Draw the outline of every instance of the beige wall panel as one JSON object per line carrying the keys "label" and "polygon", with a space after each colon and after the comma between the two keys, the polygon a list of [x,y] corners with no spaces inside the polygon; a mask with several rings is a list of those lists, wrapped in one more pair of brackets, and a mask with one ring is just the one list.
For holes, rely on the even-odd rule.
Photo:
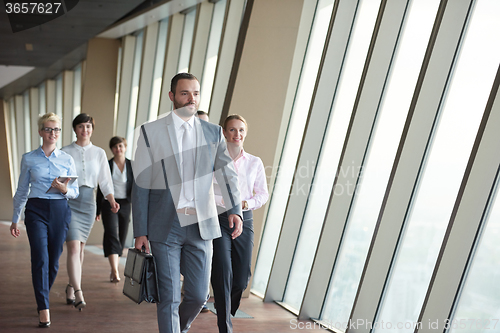
{"label": "beige wall panel", "polygon": [[45,93],[46,113],[56,113],[55,101],[56,95],[56,85],[55,80],[47,80],[46,83]]}
{"label": "beige wall panel", "polygon": [[[86,69],[83,81],[82,106],[82,113],[89,113],[95,120],[96,126],[92,138],[93,144],[102,148],[105,150],[110,159],[111,153],[108,147],[109,140],[113,135],[114,113],[118,52],[120,44],[119,40],[96,38],[89,40],[86,62]],[[86,244],[93,245],[102,244],[102,238],[103,232],[102,223],[95,223],[94,227]]]}
{"label": "beige wall panel", "polygon": [[[298,35],[295,49],[293,62],[290,74],[283,112],[276,146],[283,147],[284,145],[291,114],[300,77],[309,38],[311,26],[314,18],[316,0],[305,0],[303,4],[302,15],[299,27]],[[277,168],[272,169],[270,176],[268,173],[268,182],[270,193],[276,184]],[[281,159],[282,151],[281,149],[276,151],[272,165],[277,166]],[[265,210],[264,215],[267,215],[268,205]]]}
{"label": "beige wall panel", "polygon": [[72,131],[73,109],[74,75],[74,71],[63,71],[63,117],[61,126],[63,130],[62,133],[62,145],[64,146],[70,144],[72,141]]}
{"label": "beige wall panel", "polygon": [[[281,125],[295,48],[303,4],[303,0],[258,0],[254,2],[244,45],[238,70],[228,114],[240,114],[248,121],[248,136],[245,142],[246,151],[261,158],[265,166],[272,166],[276,152],[282,148],[278,145],[279,129]],[[260,239],[265,209],[261,208],[255,212],[254,219],[255,241]],[[255,242],[252,264],[253,271],[259,243]],[[258,133],[267,133],[259,136]],[[248,289],[245,294],[248,295]]]}
{"label": "beige wall panel", "polygon": [[13,212],[13,207],[12,198],[14,194],[12,192],[12,184],[9,160],[9,145],[10,141],[9,134],[10,132],[7,127],[7,119],[6,114],[8,111],[7,104],[0,98],[0,128],[4,129],[0,133],[0,175],[2,175],[0,178],[0,199],[2,203],[0,206],[0,220],[7,221],[11,221]]}
{"label": "beige wall panel", "polygon": [[37,124],[40,113],[39,92],[39,88],[30,88],[29,94],[30,98],[30,116],[31,120],[30,124],[31,132],[31,150],[37,149],[40,145],[40,137],[38,134],[38,124]]}
{"label": "beige wall panel", "polygon": [[20,163],[23,154],[27,152],[25,146],[26,148],[25,139],[25,123],[26,121],[24,115],[24,100],[23,95],[14,95],[15,115],[16,132],[17,150],[18,148],[17,155],[19,163]]}

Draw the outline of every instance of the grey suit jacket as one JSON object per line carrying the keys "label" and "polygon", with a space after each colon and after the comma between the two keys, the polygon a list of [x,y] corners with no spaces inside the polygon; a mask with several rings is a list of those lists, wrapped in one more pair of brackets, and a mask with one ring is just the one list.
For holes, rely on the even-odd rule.
{"label": "grey suit jacket", "polygon": [[[182,184],[179,151],[172,114],[151,122],[142,125],[139,131],[134,156],[132,163],[135,180],[132,191],[134,237],[148,236],[149,241],[166,242],[169,232],[174,221],[179,221],[176,210]],[[228,208],[228,214],[235,214],[242,215],[237,175],[231,158],[228,153],[221,127],[195,118],[196,143],[194,193],[199,228],[202,239],[210,240],[221,236],[220,228],[213,190],[213,176],[215,176],[219,184],[226,184],[223,198]]]}

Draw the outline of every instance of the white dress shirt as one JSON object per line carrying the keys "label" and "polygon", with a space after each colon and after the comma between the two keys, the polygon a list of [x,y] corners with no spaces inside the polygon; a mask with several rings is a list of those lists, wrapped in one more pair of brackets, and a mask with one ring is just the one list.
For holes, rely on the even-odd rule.
{"label": "white dress shirt", "polygon": [[77,175],[78,175],[78,186],[86,186],[92,188],[96,188],[98,184],[105,198],[109,194],[114,194],[113,184],[109,166],[105,152],[102,148],[95,146],[91,143],[84,147],[82,147],[73,142],[73,143],[60,149],[72,156],[75,162]]}
{"label": "white dress shirt", "polygon": [[115,199],[126,199],[127,197],[127,165],[125,162],[123,172],[121,171],[120,170],[115,161],[113,161],[113,170],[112,175],[114,191],[114,195]]}
{"label": "white dress shirt", "polygon": [[[179,152],[182,152],[184,147],[182,147],[182,139],[184,132],[183,126],[185,121],[175,114],[175,112],[172,112],[172,116],[174,124],[176,135],[177,140],[179,148]],[[190,200],[186,197],[184,189],[184,182],[183,184],[179,198],[179,202],[177,206],[178,209],[187,207],[189,208],[195,207],[194,198]],[[191,148],[196,147],[196,139],[195,120],[194,116],[187,121],[187,123],[191,128],[193,140],[193,144]],[[182,164],[182,154],[179,154],[179,158],[181,158],[181,166]],[[182,177],[182,170],[178,170],[180,171]],[[188,182],[192,182],[195,180],[191,180]],[[194,154],[195,149],[193,149]]]}
{"label": "white dress shirt", "polygon": [[[238,178],[241,201],[247,201],[248,205],[248,210],[255,210],[263,206],[267,201],[269,197],[267,185],[265,169],[262,160],[258,157],[250,154],[242,150],[242,156],[234,162],[235,167],[238,174]],[[214,187],[215,199],[218,206],[225,207],[222,198],[219,186],[214,177]]]}

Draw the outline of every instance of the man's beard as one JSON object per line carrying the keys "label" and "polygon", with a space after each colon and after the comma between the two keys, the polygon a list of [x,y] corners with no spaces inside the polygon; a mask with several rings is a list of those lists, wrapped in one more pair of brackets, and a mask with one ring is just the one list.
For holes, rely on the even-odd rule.
{"label": "man's beard", "polygon": [[182,108],[177,108],[176,111],[177,114],[182,117],[188,118],[192,116],[197,112],[196,108],[186,107],[180,107]]}
{"label": "man's beard", "polygon": [[181,105],[177,103],[174,103],[174,107],[176,111],[176,113],[180,116],[188,118],[189,117],[193,116],[197,111],[197,106],[194,104],[189,103],[184,105]]}

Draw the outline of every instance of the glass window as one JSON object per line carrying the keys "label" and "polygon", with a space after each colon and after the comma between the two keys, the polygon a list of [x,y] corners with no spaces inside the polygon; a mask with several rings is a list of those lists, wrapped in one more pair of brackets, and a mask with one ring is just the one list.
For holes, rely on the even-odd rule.
{"label": "glass window", "polygon": [[169,20],[166,18],[160,22],[160,25],[158,35],[157,44],[153,74],[153,80],[151,96],[150,108],[148,117],[148,121],[151,121],[157,119],[158,113],[159,103],[161,92],[163,71],[165,58],[167,37],[168,31],[168,26]]}
{"label": "glass window", "polygon": [[120,46],[118,50],[117,72],[116,75],[115,95],[114,110],[113,119],[114,121],[113,126],[114,132],[116,135],[117,129],[118,107],[119,103],[119,98],[121,78],[121,72],[123,56],[123,46]]}
{"label": "glass window", "polygon": [[222,31],[227,0],[222,0],[217,2],[214,6],[207,49],[207,51],[201,83],[201,100],[199,109],[209,113],[209,109],[212,91],[215,75],[219,49]]}
{"label": "glass window", "polygon": [[[31,126],[30,105],[31,105],[30,100],[29,90],[28,90],[24,92],[23,97],[24,119],[24,126],[25,148],[25,152],[28,152],[32,150],[31,147],[31,139],[32,131]],[[32,134],[35,135],[35,133]]]}
{"label": "glass window", "polygon": [[[139,88],[140,73],[142,58],[142,53],[144,32],[142,31],[137,34],[135,47],[133,68],[130,98],[130,105],[128,115],[127,133],[126,139],[129,144],[133,142],[136,117]],[[126,152],[127,158],[131,159],[133,157],[131,156],[133,149],[132,145]]]}
{"label": "glass window", "polygon": [[320,63],[325,43],[329,23],[333,7],[333,0],[318,0],[314,21],[311,30],[310,37],[293,108],[285,143],[280,163],[278,176],[274,187],[263,236],[259,252],[266,254],[258,256],[253,283],[253,289],[260,293],[264,294],[267,285],[285,211],[295,166],[302,140],[305,125]]}
{"label": "glass window", "polygon": [[[77,115],[81,113],[81,94],[82,72],[82,67],[81,63],[75,67],[73,71],[74,75],[73,78],[73,106],[72,119],[74,119]],[[63,129],[66,130],[71,130],[72,136],[71,134],[72,141],[76,141],[76,135],[72,129]]]}
{"label": "glass window", "polygon": [[[348,221],[347,228],[341,246],[327,296],[321,319],[330,322],[347,322],[351,311],[380,209],[394,161],[400,139],[412,98],[426,48],[439,4],[439,0],[414,1],[407,13],[405,27],[401,36],[382,104],[377,116],[376,124],[370,141],[368,153],[359,176],[359,180]],[[345,169],[341,173],[358,171]]]}
{"label": "glass window", "polygon": [[189,66],[192,46],[194,34],[194,30],[196,21],[196,7],[185,15],[184,25],[182,39],[181,47],[180,51],[178,69],[178,73],[185,72],[189,72]]}
{"label": "glass window", "polygon": [[18,159],[18,150],[16,137],[17,137],[16,117],[15,106],[15,97],[11,97],[8,102],[9,106],[10,133],[11,153],[12,160],[14,187],[14,192],[17,187],[18,180],[20,171],[20,156]]}
{"label": "glass window", "polygon": [[[497,42],[500,38],[500,2],[493,0],[477,1],[469,23],[439,120],[411,210],[405,225],[405,229],[380,309],[377,322],[406,323],[416,323],[418,318],[444,236],[477,132],[500,60],[500,48]],[[413,329],[396,329],[377,329],[376,332],[413,332]]]}
{"label": "glass window", "polygon": [[[454,333],[458,332],[465,333],[488,332],[498,332],[500,329],[499,317],[500,319],[500,285],[498,282],[500,279],[500,249],[498,245],[498,240],[500,237],[500,195],[498,194],[499,184],[497,179],[495,200],[493,199],[478,245],[473,256],[473,260],[467,275],[463,289],[460,295],[457,307],[450,323],[451,328],[450,332]],[[465,328],[461,325],[464,324]]]}
{"label": "glass window", "polygon": [[73,89],[73,119],[79,114],[81,113],[81,90],[82,72],[82,68],[81,63],[75,67],[73,71],[74,75],[73,80],[74,78]]}
{"label": "glass window", "polygon": [[46,86],[45,82],[44,82],[39,85],[39,102],[40,114],[42,115],[47,113],[46,108]]}
{"label": "glass window", "polygon": [[[484,226],[475,251],[456,309],[452,318],[452,327],[450,331],[454,333],[459,332],[468,333],[496,331],[500,331],[500,283],[500,253],[498,242],[500,235],[500,197],[499,193],[500,179],[497,179],[496,192],[485,220]],[[489,17],[477,23],[499,30],[499,25],[495,19],[500,13],[500,7],[497,1],[483,0],[477,4],[476,12],[481,12]],[[466,330],[453,325],[455,323],[461,323],[466,322]],[[497,43],[495,53],[499,52]],[[491,26],[494,21],[495,26]]]}
{"label": "glass window", "polygon": [[[63,116],[63,79],[62,74],[60,74],[56,77],[55,84],[55,108],[56,110],[55,112],[62,120]],[[61,135],[61,139],[57,140],[56,145],[59,148],[63,147],[62,146],[62,137]]]}
{"label": "glass window", "polygon": [[59,74],[56,78],[55,82],[56,94],[55,92],[56,99],[55,104],[56,102],[56,109],[55,113],[60,117],[62,118],[63,110],[63,79],[62,74]]}
{"label": "glass window", "polygon": [[[313,186],[304,216],[303,226],[298,243],[291,274],[295,271],[303,277],[299,279],[290,279],[287,286],[286,299],[293,298],[293,288],[299,288],[304,289],[306,280],[309,276],[317,244],[328,206],[336,173],[332,171],[337,169],[360,81],[361,76],[369,45],[378,8],[380,1],[365,2],[361,3],[356,17],[340,79],[333,103],[322,149],[319,158]],[[334,193],[339,194],[350,189],[341,189],[337,188]]]}
{"label": "glass window", "polygon": [[301,303],[314,258],[316,247],[320,234],[327,208],[335,176],[332,170],[336,170],[338,164],[360,80],[380,1],[364,1],[358,11],[344,66],[343,72],[338,89],[337,97],[332,108],[331,116],[325,137],[325,142],[318,163],[313,185],[305,215],[286,289],[284,301],[297,308]]}
{"label": "glass window", "polygon": [[[45,82],[44,82],[39,85],[39,107],[40,115],[43,115],[47,113],[46,108],[46,86]],[[39,137],[39,142],[41,146],[42,143],[42,139],[43,138]]]}

